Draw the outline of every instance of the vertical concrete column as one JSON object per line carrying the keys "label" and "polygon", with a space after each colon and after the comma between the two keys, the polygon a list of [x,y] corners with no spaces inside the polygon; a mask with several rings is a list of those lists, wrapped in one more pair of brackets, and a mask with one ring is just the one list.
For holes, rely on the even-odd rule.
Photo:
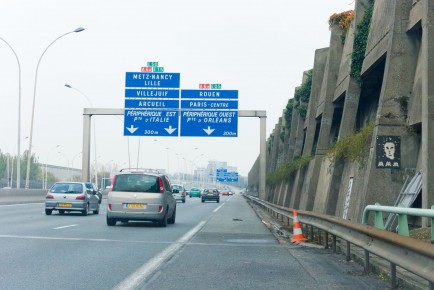
{"label": "vertical concrete column", "polygon": [[321,87],[323,80],[325,66],[327,61],[327,57],[329,48],[322,49],[315,50],[314,68],[313,66],[311,92],[310,96],[306,121],[307,126],[306,129],[306,136],[305,145],[302,154],[303,156],[307,156],[311,155],[314,142],[316,127],[317,122],[315,117],[319,96],[321,91]]}
{"label": "vertical concrete column", "polygon": [[340,62],[342,57],[343,46],[340,38],[342,31],[339,27],[333,26],[331,30],[330,46],[325,74],[325,79],[323,83],[325,86],[325,90],[323,90],[326,96],[322,96],[323,105],[323,111],[317,148],[317,153],[322,155],[329,146],[329,138],[334,110],[333,99],[334,93],[336,86],[337,76],[339,69]]}
{"label": "vertical concrete column", "polygon": [[265,182],[266,180],[266,141],[265,137],[266,133],[266,117],[260,117],[260,144],[259,177],[259,197],[263,200],[267,200],[268,197],[265,190],[266,186]]}
{"label": "vertical concrete column", "polygon": [[360,85],[352,78],[350,78],[349,84],[347,89],[343,111],[340,127],[339,135],[339,139],[344,137],[354,132],[355,124],[360,95],[361,90],[360,89]]}
{"label": "vertical concrete column", "polygon": [[90,180],[90,143],[91,137],[90,139],[91,133],[91,115],[87,114],[86,113],[86,109],[84,109],[83,118],[83,137],[82,158],[82,181],[85,182],[89,182]]}
{"label": "vertical concrete column", "polygon": [[[422,83],[422,157],[422,208],[431,208],[431,205],[434,205],[434,152],[433,148],[434,140],[434,20],[434,2],[430,0],[425,0],[423,10],[425,14],[422,19],[422,54],[423,56],[422,63],[423,68]],[[422,221],[422,226],[429,226],[429,220],[425,218]]]}
{"label": "vertical concrete column", "polygon": [[293,153],[293,157],[301,156],[303,143],[304,139],[304,120],[297,111],[296,117],[297,119],[296,135],[295,136],[295,144]]}
{"label": "vertical concrete column", "polygon": [[295,148],[296,139],[298,126],[299,119],[299,115],[297,111],[293,107],[291,125],[291,129],[289,135],[288,146],[287,150],[286,157],[289,160],[293,159]]}

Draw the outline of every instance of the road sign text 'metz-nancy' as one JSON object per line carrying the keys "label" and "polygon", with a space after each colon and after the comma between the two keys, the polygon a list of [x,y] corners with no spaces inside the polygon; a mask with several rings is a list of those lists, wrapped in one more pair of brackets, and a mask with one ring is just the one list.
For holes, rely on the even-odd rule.
{"label": "road sign text 'metz-nancy'", "polygon": [[130,72],[126,72],[126,78],[125,87],[132,88],[180,88],[180,73],[148,73]]}

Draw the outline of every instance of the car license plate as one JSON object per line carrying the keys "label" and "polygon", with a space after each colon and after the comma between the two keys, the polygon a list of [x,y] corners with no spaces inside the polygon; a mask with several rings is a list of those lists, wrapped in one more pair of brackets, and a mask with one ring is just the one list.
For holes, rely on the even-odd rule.
{"label": "car license plate", "polygon": [[62,207],[72,207],[72,204],[70,203],[59,203],[59,206]]}
{"label": "car license plate", "polygon": [[128,204],[124,204],[124,208],[135,209],[143,209],[145,208],[145,204],[130,203]]}
{"label": "car license plate", "polygon": [[208,196],[213,196],[213,194],[208,194]]}

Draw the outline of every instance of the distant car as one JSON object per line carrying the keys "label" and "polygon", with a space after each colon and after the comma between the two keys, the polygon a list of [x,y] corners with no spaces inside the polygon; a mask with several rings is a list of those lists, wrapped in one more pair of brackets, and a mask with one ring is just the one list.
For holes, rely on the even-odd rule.
{"label": "distant car", "polygon": [[229,196],[230,195],[230,191],[226,190],[223,190],[221,194],[223,195],[221,196]]}
{"label": "distant car", "polygon": [[138,169],[123,169],[114,176],[111,190],[109,191],[107,199],[108,206],[106,220],[107,226],[115,226],[117,221],[127,222],[130,221],[146,221],[157,222],[160,227],[165,227],[169,224],[174,224],[176,217],[176,201],[173,195],[169,179],[166,175],[156,172]]}
{"label": "distant car", "polygon": [[172,189],[175,200],[180,201],[183,203],[185,203],[186,199],[186,192],[185,187],[181,184],[172,184]]}
{"label": "distant car", "polygon": [[206,201],[216,201],[218,204],[220,201],[220,195],[218,190],[216,189],[205,189],[202,194],[201,197],[201,199],[202,203]]}
{"label": "distant car", "polygon": [[198,188],[194,187],[190,189],[190,193],[189,194],[190,198],[192,197],[196,197],[200,198],[201,196],[201,194],[202,190]]}
{"label": "distant car", "polygon": [[91,210],[95,214],[99,214],[100,206],[100,199],[98,196],[98,192],[94,190],[94,185],[90,183],[78,182],[56,182],[50,189],[46,195],[45,210],[46,215],[51,215],[53,210],[57,210],[60,214],[64,214],[65,212],[78,211],[86,216]]}

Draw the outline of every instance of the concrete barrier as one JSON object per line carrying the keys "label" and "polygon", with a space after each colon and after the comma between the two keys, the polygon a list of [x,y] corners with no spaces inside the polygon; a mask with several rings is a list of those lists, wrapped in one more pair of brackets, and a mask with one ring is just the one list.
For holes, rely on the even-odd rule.
{"label": "concrete barrier", "polygon": [[[47,194],[48,190],[38,189],[0,189],[0,204],[26,203],[39,202],[44,202],[46,194]],[[106,198],[108,192],[104,190],[103,192],[103,198]]]}

